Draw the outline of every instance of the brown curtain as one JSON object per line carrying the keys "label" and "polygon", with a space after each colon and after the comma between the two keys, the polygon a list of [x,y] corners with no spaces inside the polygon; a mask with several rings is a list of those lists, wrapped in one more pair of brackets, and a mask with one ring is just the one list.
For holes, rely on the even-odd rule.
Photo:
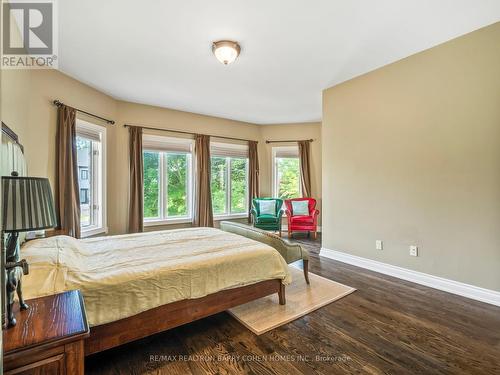
{"label": "brown curtain", "polygon": [[301,171],[301,175],[302,197],[311,197],[312,192],[311,189],[310,161],[310,160],[310,140],[304,141],[298,141],[299,151],[300,167]]}
{"label": "brown curtain", "polygon": [[80,238],[80,205],[78,181],[77,151],[76,148],[76,109],[62,105],[58,107],[58,114],[56,140],[56,200],[58,221],[59,225],[58,228],[62,234],[68,235],[76,238]]}
{"label": "brown curtain", "polygon": [[251,223],[251,215],[252,199],[259,197],[260,192],[259,185],[259,171],[258,148],[258,142],[254,141],[248,141],[249,151],[249,170],[248,183],[249,203],[248,222]]}
{"label": "brown curtain", "polygon": [[129,127],[129,165],[130,177],[129,218],[129,233],[143,232],[143,163],[142,140],[142,128],[136,127]]}
{"label": "brown curtain", "polygon": [[194,219],[193,224],[200,227],[213,227],[213,217],[211,193],[210,184],[211,184],[210,173],[211,169],[210,154],[210,136],[196,134],[195,139],[196,175]]}

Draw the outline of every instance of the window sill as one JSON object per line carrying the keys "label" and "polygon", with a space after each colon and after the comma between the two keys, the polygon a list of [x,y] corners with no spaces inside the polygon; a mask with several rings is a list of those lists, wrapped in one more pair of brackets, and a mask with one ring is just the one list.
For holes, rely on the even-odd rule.
{"label": "window sill", "polygon": [[234,219],[243,219],[248,217],[248,215],[247,213],[243,213],[241,214],[223,215],[215,215],[214,218],[215,221],[229,220]]}
{"label": "window sill", "polygon": [[145,222],[143,223],[145,227],[158,226],[174,224],[183,224],[192,223],[192,219],[190,218],[181,218],[177,219],[165,219],[143,221]]}
{"label": "window sill", "polygon": [[[144,227],[161,226],[175,224],[190,224],[193,220],[190,218],[182,218],[178,219],[170,219],[164,220],[166,219],[152,220],[144,221]],[[218,215],[214,216],[214,221],[218,221],[236,219],[243,219],[249,217],[246,213],[244,214],[222,215]]]}
{"label": "window sill", "polygon": [[95,228],[81,229],[81,238],[85,238],[93,236],[100,234],[105,234],[108,232],[108,228],[106,227],[97,227],[99,228]]}

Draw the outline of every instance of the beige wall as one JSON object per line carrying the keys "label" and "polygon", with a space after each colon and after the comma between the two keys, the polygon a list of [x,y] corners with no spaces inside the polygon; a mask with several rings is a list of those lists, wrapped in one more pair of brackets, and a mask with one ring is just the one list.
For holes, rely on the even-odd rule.
{"label": "beige wall", "polygon": [[[2,89],[2,107],[5,115],[4,120],[10,127],[18,133],[26,150],[29,174],[39,176],[48,176],[53,187],[55,182],[55,143],[57,111],[52,102],[56,98],[68,104],[116,121],[116,125],[107,127],[107,214],[109,234],[125,233],[127,226],[128,198],[128,133],[123,124],[132,124],[197,132],[216,135],[237,137],[258,140],[260,157],[262,194],[267,195],[271,192],[271,168],[270,149],[262,143],[268,137],[281,139],[288,138],[296,139],[315,138],[312,151],[313,189],[319,198],[321,195],[320,162],[320,124],[278,125],[269,125],[263,126],[162,108],[125,102],[116,100],[92,88],[57,71],[38,70],[36,71],[6,71],[6,83]],[[151,229],[162,229],[162,227],[155,227]],[[91,118],[86,119],[94,122]]]}
{"label": "beige wall", "polygon": [[8,125],[11,124],[18,124],[16,130],[20,136],[24,136],[27,132],[29,118],[29,111],[27,108],[29,101],[29,90],[31,82],[31,76],[28,71],[20,70],[2,70],[2,77],[1,106],[3,110],[2,117],[2,121]]}
{"label": "beige wall", "polygon": [[[323,243],[324,247],[495,290],[500,289],[500,24],[493,25],[405,59],[324,91],[323,100]],[[409,245],[419,245],[420,257],[409,257]],[[384,240],[384,250],[375,250],[376,239]]]}
{"label": "beige wall", "polygon": [[34,176],[48,176],[53,187],[55,182],[55,142],[57,113],[56,108],[52,103],[53,99],[58,99],[66,103],[74,105],[86,110],[100,114],[105,117],[115,118],[117,105],[115,100],[108,96],[56,71],[48,70],[4,70],[5,82],[2,88],[2,103],[4,122],[16,132],[25,148],[25,153],[28,164],[28,173]]}

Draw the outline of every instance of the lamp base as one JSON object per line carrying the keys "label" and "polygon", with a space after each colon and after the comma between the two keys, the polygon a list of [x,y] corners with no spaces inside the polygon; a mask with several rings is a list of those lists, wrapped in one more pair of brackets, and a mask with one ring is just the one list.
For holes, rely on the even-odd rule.
{"label": "lamp base", "polygon": [[30,307],[24,301],[22,290],[22,276],[29,273],[28,263],[24,259],[20,261],[20,251],[18,241],[18,232],[13,232],[7,237],[6,252],[6,262],[5,266],[6,270],[6,286],[7,308],[7,327],[14,326],[17,324],[13,310],[15,294],[17,293],[21,310],[25,310]]}

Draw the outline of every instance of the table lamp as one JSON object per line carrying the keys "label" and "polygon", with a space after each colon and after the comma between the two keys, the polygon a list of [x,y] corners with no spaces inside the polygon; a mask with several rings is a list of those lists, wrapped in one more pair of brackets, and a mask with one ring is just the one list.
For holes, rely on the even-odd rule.
{"label": "table lamp", "polygon": [[17,292],[21,311],[29,307],[24,301],[22,294],[22,276],[28,274],[29,270],[27,261],[20,258],[20,247],[18,241],[19,232],[23,232],[47,229],[55,227],[57,222],[52,193],[48,178],[26,177],[20,177],[16,172],[12,172],[12,176],[2,176],[2,183],[2,229],[6,236],[5,242],[6,256],[5,260],[6,278],[7,325],[13,327],[16,323],[13,310],[15,292]]}

